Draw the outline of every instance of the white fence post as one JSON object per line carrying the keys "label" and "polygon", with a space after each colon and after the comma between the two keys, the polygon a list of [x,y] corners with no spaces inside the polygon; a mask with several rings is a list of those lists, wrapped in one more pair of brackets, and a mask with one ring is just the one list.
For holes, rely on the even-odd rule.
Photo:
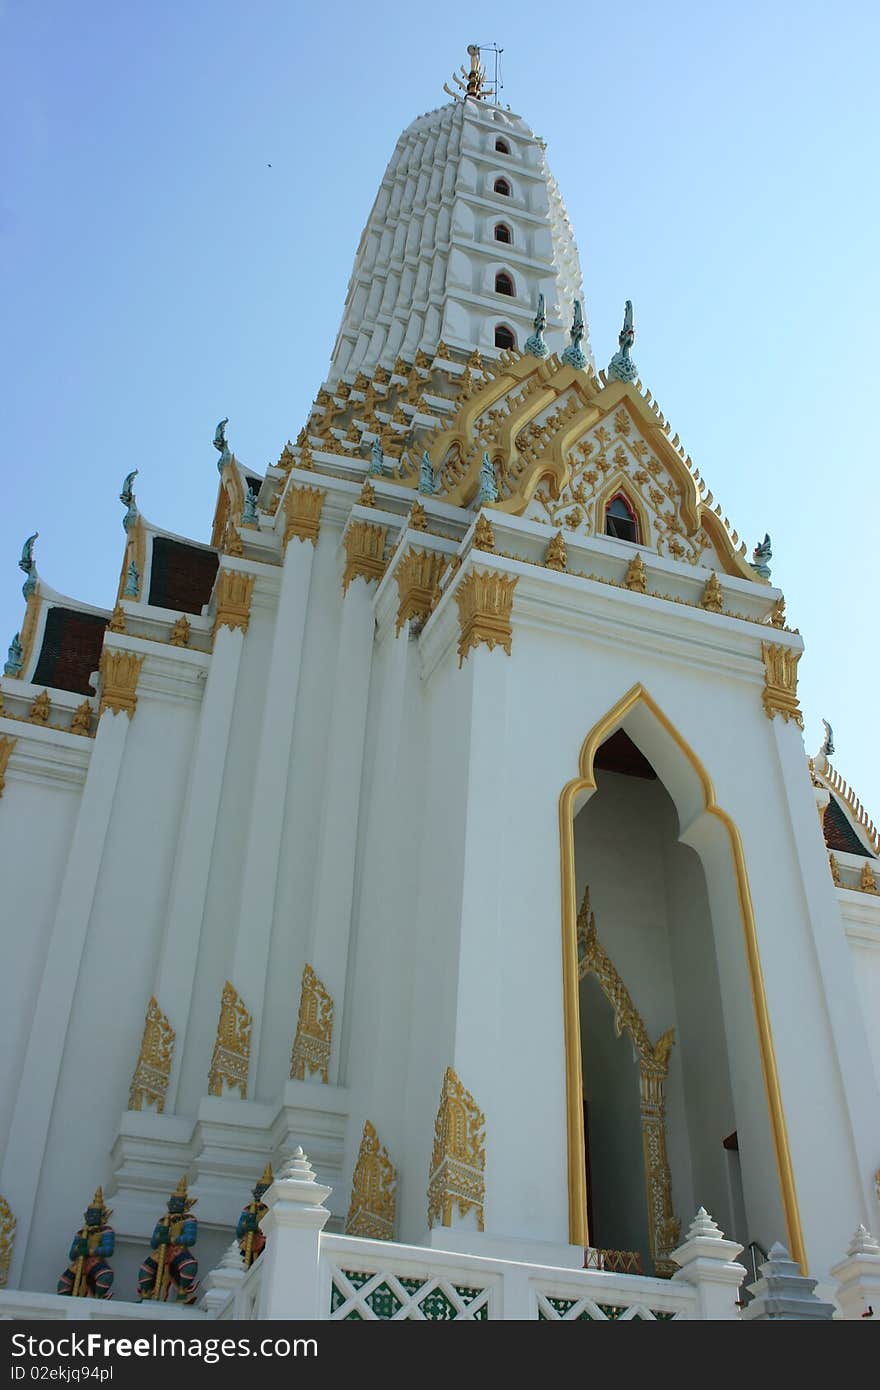
{"label": "white fence post", "polygon": [[203,1282],[203,1291],[198,1305],[204,1309],[207,1319],[216,1319],[233,1298],[246,1273],[237,1241],[233,1241],[227,1249],[218,1265],[209,1271]]}
{"label": "white fence post", "polygon": [[742,1313],[745,1320],[830,1320],[834,1313],[834,1306],[820,1299],[814,1292],[817,1281],[801,1274],[800,1264],[792,1260],[787,1249],[779,1242],[771,1247],[767,1260],[760,1265],[761,1277],[748,1288],[753,1297]]}
{"label": "white fence post", "polygon": [[850,1243],[846,1258],[829,1271],[838,1283],[837,1298],[843,1320],[873,1319],[880,1324],[880,1245],[864,1225],[860,1225]]}
{"label": "white fence post", "polygon": [[268,1209],[260,1224],[267,1237],[267,1244],[261,1257],[262,1271],[258,1311],[258,1319],[314,1319],[319,1317],[319,1261],[321,1232],[331,1213],[323,1204],[333,1189],[316,1182],[314,1172],[300,1146],[263,1197]]}
{"label": "white fence post", "polygon": [[720,1229],[702,1206],[694,1218],[683,1244],[671,1252],[671,1257],[680,1267],[673,1276],[672,1282],[683,1281],[692,1285],[697,1293],[700,1320],[731,1320],[739,1318],[738,1291],[747,1270],[735,1260],[743,1247],[737,1242],[725,1239]]}

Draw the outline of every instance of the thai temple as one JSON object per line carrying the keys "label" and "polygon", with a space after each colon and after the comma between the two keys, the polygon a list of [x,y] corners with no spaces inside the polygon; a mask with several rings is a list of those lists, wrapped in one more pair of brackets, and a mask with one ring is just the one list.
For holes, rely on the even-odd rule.
{"label": "thai temple", "polygon": [[716,498],[711,459],[693,461],[636,366],[638,314],[622,285],[619,341],[592,347],[576,240],[542,140],[498,98],[473,45],[445,103],[408,124],[391,155],[361,236],[330,364],[315,363],[316,396],[306,419],[279,422],[278,461],[263,473],[240,460],[234,421],[205,421],[205,534],[178,536],[138,510],[136,469],[121,484],[120,583],[100,609],[63,594],[34,533],[23,545],[24,605],[0,686],[0,842],[8,980],[0,1025],[0,1314],[62,1317],[75,1296],[97,1317],[107,1296],[143,1315],[339,1317],[757,1317],[783,1285],[794,1316],[869,1316],[880,1270],[880,832],[834,766],[831,728],[820,750],[805,749],[796,682],[805,639],[790,623],[769,536],[741,541]]}

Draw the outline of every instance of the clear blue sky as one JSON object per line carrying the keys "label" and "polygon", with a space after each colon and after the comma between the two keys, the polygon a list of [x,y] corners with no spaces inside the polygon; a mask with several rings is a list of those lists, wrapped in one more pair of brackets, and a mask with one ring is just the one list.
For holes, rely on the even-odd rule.
{"label": "clear blue sky", "polygon": [[157,524],[200,539],[208,538],[217,480],[212,434],[223,414],[237,456],[261,470],[297,432],[326,369],[358,238],[399,131],[416,115],[445,101],[442,86],[472,40],[504,45],[504,99],[544,137],[579,240],[592,342],[600,365],[613,352],[624,298],[635,301],[638,368],[738,531],[752,544],[767,528],[773,536],[773,573],[808,644],[800,672],[808,749],[819,747],[822,714],[835,725],[838,767],[880,820],[880,753],[876,729],[878,496],[874,330],[880,308],[876,86],[880,7],[878,3],[575,4],[359,4],[307,5],[291,0],[0,0],[0,205],[4,483],[0,530],[0,638],[3,650],[23,617],[17,559],[24,536],[38,528],[37,563],[46,583],[94,604],[112,605],[123,547],[121,478],[136,466],[138,505]]}

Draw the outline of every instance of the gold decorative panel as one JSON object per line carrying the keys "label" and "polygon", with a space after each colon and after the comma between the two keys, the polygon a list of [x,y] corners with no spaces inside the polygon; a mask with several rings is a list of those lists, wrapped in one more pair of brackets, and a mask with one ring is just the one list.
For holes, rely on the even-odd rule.
{"label": "gold decorative panel", "polygon": [[466,655],[481,643],[487,644],[491,652],[497,644],[510,656],[512,639],[511,619],[513,596],[518,580],[495,571],[473,571],[467,574],[455,590],[455,597],[459,612],[460,637],[458,651],[461,666]]}
{"label": "gold decorative panel", "polygon": [[155,1104],[157,1113],[163,1113],[170,1074],[175,1034],[155,997],[151,997],[148,1004],[141,1047],[131,1082],[128,1106],[129,1110],[140,1110],[146,1105]]}
{"label": "gold decorative panel", "polygon": [[16,1228],[16,1220],[6,1199],[0,1196],[0,1289],[5,1288],[7,1284],[11,1262]]}
{"label": "gold decorative panel", "polygon": [[208,1079],[209,1095],[222,1096],[224,1083],[231,1088],[238,1088],[241,1099],[247,1099],[247,1094],[252,1018],[231,982],[226,981],[222,995],[216,1039]]}
{"label": "gold decorative panel", "polygon": [[118,650],[105,647],[102,652],[100,663],[101,693],[99,716],[109,709],[115,715],[124,711],[131,719],[137,704],[137,686],[144,658],[129,651]]}
{"label": "gold decorative panel", "polygon": [[373,1239],[392,1240],[394,1235],[397,1177],[396,1172],[385,1147],[380,1144],[376,1130],[370,1121],[366,1121],[353,1177],[351,1201],[345,1227],[346,1234]]}
{"label": "gold decorative panel", "polygon": [[215,592],[216,596],[216,610],[213,628],[213,636],[222,627],[227,627],[232,630],[239,629],[243,632],[248,630],[251,602],[256,577],[236,570],[221,570],[217,577]]}
{"label": "gold decorative panel", "polygon": [[803,720],[797,697],[797,667],[802,652],[773,643],[762,643],[762,653],[765,669],[765,679],[763,702],[766,714],[771,719],[780,714],[786,723],[790,718],[803,730]]}
{"label": "gold decorative panel", "polygon": [[[326,494],[319,488],[295,484],[289,487],[284,499],[285,524],[284,541],[285,547],[294,536],[301,542],[310,541],[314,546],[319,538],[321,517]],[[299,467],[306,467],[305,463],[301,461]]]}
{"label": "gold decorative panel", "polygon": [[344,536],[346,559],[343,576],[343,593],[347,592],[350,584],[358,576],[368,582],[381,580],[385,570],[385,550],[388,528],[357,519],[349,525]]}
{"label": "gold decorative panel", "polygon": [[301,994],[296,1031],[291,1055],[290,1079],[306,1080],[306,1069],[311,1073],[319,1072],[322,1083],[329,1084],[329,1066],[331,1053],[334,1006],[332,998],[310,965],[305,964],[302,977]]}
{"label": "gold decorative panel", "polygon": [[446,562],[444,554],[410,547],[398,564],[394,573],[398,587],[399,601],[396,629],[398,635],[407,620],[414,619],[423,622],[432,610],[439,594],[439,583]]}
{"label": "gold decorative panel", "polygon": [[5,786],[5,777],[10,757],[17,740],[13,737],[2,735],[0,738],[0,796],[2,796]]}
{"label": "gold decorative panel", "polygon": [[478,1230],[484,1230],[485,1172],[485,1117],[452,1068],[448,1067],[445,1074],[435,1123],[434,1140],[428,1189],[428,1226],[451,1226],[453,1205],[464,1216],[470,1209],[476,1212]]}

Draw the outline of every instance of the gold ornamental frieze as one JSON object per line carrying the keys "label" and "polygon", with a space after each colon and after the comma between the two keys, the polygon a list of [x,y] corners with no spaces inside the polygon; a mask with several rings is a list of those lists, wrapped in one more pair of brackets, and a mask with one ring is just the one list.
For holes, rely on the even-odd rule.
{"label": "gold ornamental frieze", "polygon": [[463,1217],[470,1211],[475,1211],[478,1230],[484,1231],[485,1173],[485,1116],[452,1068],[448,1067],[444,1077],[436,1120],[428,1190],[428,1225],[432,1228],[437,1225],[451,1227],[454,1206]]}
{"label": "gold ornamental frieze", "polygon": [[376,1129],[368,1119],[365,1124],[361,1143],[353,1176],[351,1200],[345,1227],[345,1234],[371,1239],[392,1240],[394,1235],[397,1175],[386,1148],[380,1143]]}
{"label": "gold ornamental frieze", "polygon": [[646,1026],[615,966],[598,939],[595,916],[590,907],[589,888],[586,887],[577,922],[578,979],[593,974],[613,1009],[616,1035],[628,1032],[638,1057],[640,1074],[640,1102],[644,1167],[645,1171],[651,1253],[656,1274],[671,1274],[676,1268],[670,1254],[679,1242],[680,1222],[673,1212],[670,1169],[667,1152],[664,1089],[675,1031],[671,1028],[652,1044]]}
{"label": "gold ornamental frieze", "polygon": [[216,610],[212,634],[215,638],[220,628],[225,627],[245,633],[248,629],[252,597],[256,576],[236,570],[220,570],[215,586]]}
{"label": "gold ornamental frieze", "polygon": [[490,651],[499,645],[509,657],[511,653],[512,633],[511,617],[514,593],[518,580],[494,570],[486,571],[471,570],[458,585],[455,591],[455,597],[459,612],[460,639],[458,644],[459,664],[460,668],[468,653],[482,643],[486,643]]}
{"label": "gold ornamental frieze", "polygon": [[349,525],[344,536],[346,559],[343,575],[342,587],[345,594],[354,579],[360,577],[368,583],[381,580],[386,568],[385,553],[387,537],[387,528],[362,520],[356,520]]}
{"label": "gold ornamental frieze", "polygon": [[803,718],[797,697],[797,667],[801,655],[800,651],[773,643],[762,643],[762,654],[765,670],[763,705],[768,718],[773,719],[778,713],[786,723],[791,719],[803,730]]}
{"label": "gold ornamental frieze", "polygon": [[137,706],[137,687],[144,657],[128,651],[104,647],[100,661],[101,693],[99,717],[108,709],[115,715],[124,712],[131,718]]}
{"label": "gold ornamental frieze", "polygon": [[128,1110],[140,1110],[153,1104],[158,1114],[164,1113],[166,1094],[170,1076],[175,1033],[167,1018],[161,1010],[155,997],[151,997],[148,1003],[141,1046],[130,1087]]}
{"label": "gold ornamental frieze", "polygon": [[329,1068],[331,1052],[334,1009],[333,999],[310,965],[306,964],[303,970],[299,1011],[290,1064],[290,1079],[305,1080],[307,1071],[311,1074],[318,1073],[322,1083],[329,1084]]}
{"label": "gold ornamental frieze", "polygon": [[223,989],[215,1043],[208,1079],[208,1093],[214,1096],[223,1096],[224,1086],[238,1090],[242,1101],[247,1098],[252,1018],[231,982],[226,981]]}
{"label": "gold ornamental frieze", "polygon": [[284,533],[284,549],[294,536],[301,542],[310,542],[314,547],[317,543],[320,532],[321,517],[326,495],[322,489],[302,484],[291,484],[284,497],[285,528]]}
{"label": "gold ornamental frieze", "polygon": [[394,571],[399,597],[396,631],[398,635],[406,622],[412,619],[422,623],[428,617],[439,595],[439,585],[446,563],[446,558],[442,553],[409,547]]}

